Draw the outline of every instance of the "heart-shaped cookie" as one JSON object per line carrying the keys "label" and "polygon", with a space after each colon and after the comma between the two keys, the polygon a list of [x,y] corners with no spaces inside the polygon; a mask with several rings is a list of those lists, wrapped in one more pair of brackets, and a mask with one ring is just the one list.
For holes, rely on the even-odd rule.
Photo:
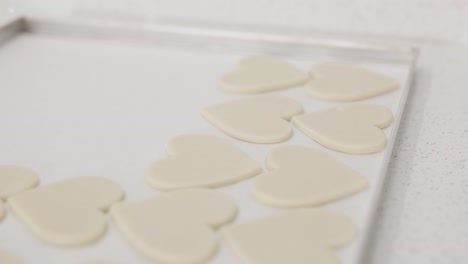
{"label": "heart-shaped cookie", "polygon": [[37,174],[32,170],[28,168],[18,166],[10,165],[1,165],[0,168],[0,219],[4,218],[5,212],[2,202],[11,196],[18,193],[35,187],[39,182]]}
{"label": "heart-shaped cookie", "polygon": [[235,71],[227,74],[221,77],[219,84],[222,90],[235,93],[258,93],[270,91],[302,85],[308,80],[308,76],[287,62],[277,58],[265,56],[253,56],[244,58],[239,62]]}
{"label": "heart-shaped cookie", "polygon": [[228,135],[237,139],[249,142],[258,143],[275,143],[284,141],[290,138],[292,134],[292,127],[288,121],[294,116],[303,113],[303,109],[300,103],[287,97],[281,96],[258,96],[256,97],[240,99],[229,102],[211,106],[202,110],[202,116],[219,129]]}
{"label": "heart-shaped cookie", "polygon": [[341,106],[316,112],[309,113],[299,116],[293,118],[293,123],[297,128],[320,144],[333,150],[351,154],[365,154],[377,152],[385,148],[387,140],[386,136],[381,129],[388,127],[393,122],[393,116],[390,110],[383,106],[371,104],[353,104],[351,105]]}
{"label": "heart-shaped cookie", "polygon": [[365,99],[389,92],[398,88],[399,86],[398,82],[394,79],[379,73],[355,66],[350,64],[334,62],[329,62],[316,65],[311,71],[312,79],[307,83],[305,90],[311,96],[318,99],[336,101],[353,101]]}
{"label": "heart-shaped cookie", "polygon": [[267,166],[270,171],[256,177],[251,190],[254,197],[265,204],[277,207],[290,207],[311,206],[318,205],[343,198],[360,191],[367,186],[367,180],[351,169],[333,158],[327,154],[321,151],[299,146],[282,146],[271,150],[267,157]]}
{"label": "heart-shaped cookie", "polygon": [[0,263],[3,264],[24,264],[24,263],[20,258],[16,256],[11,253],[4,250],[0,250]]}
{"label": "heart-shaped cookie", "polygon": [[204,263],[213,255],[217,247],[214,229],[232,221],[236,213],[236,207],[233,201],[226,195],[218,191],[199,189],[191,189],[168,193],[152,198],[140,201],[117,204],[111,208],[111,215],[117,226],[132,246],[150,259],[164,263],[188,264],[193,263]]}
{"label": "heart-shaped cookie", "polygon": [[176,137],[170,141],[167,147],[168,159],[156,161],[148,168],[146,175],[146,180],[152,187],[163,190],[169,190],[196,187],[213,187],[230,184],[256,175],[261,172],[261,166],[254,160],[236,146],[225,139],[210,135],[196,134],[189,134]]}
{"label": "heart-shaped cookie", "polygon": [[333,252],[333,250],[349,243],[354,239],[356,232],[355,226],[344,216],[340,214],[320,209],[303,209],[291,211],[287,213],[249,221],[244,223],[234,224],[223,228],[222,232],[227,244],[243,264],[283,264],[287,263],[302,264],[337,264],[338,262]]}
{"label": "heart-shaped cookie", "polygon": [[9,199],[10,206],[18,218],[39,238],[46,242],[57,245],[72,246],[89,243],[98,239],[105,231],[107,225],[103,213],[106,210],[112,205],[122,199],[124,194],[121,188],[115,183],[105,178],[99,177],[76,177],[18,194]]}

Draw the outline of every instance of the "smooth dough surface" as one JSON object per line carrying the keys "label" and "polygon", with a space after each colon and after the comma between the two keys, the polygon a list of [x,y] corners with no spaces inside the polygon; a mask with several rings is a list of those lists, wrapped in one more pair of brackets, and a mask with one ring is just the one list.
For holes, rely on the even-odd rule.
{"label": "smooth dough surface", "polygon": [[372,104],[351,104],[337,107],[315,112],[308,113],[293,118],[293,122],[297,128],[320,144],[330,149],[351,154],[367,154],[380,151],[385,148],[387,141],[386,135],[381,129],[388,127],[393,122],[393,116],[390,110],[383,106]]}
{"label": "smooth dough surface", "polygon": [[32,170],[28,168],[18,166],[10,165],[0,165],[0,219],[4,218],[5,212],[2,200],[6,200],[8,197],[18,193],[36,187],[39,181],[37,174]]}
{"label": "smooth dough surface", "polygon": [[259,174],[262,170],[260,164],[254,160],[232,143],[224,139],[212,135],[196,134],[187,134],[175,138],[170,141],[167,147],[167,151],[169,158],[157,161],[150,165],[146,173],[146,181],[153,187],[162,190],[170,190],[197,187],[213,187],[230,184],[253,176]]}
{"label": "smooth dough surface", "polygon": [[4,200],[13,195],[19,192],[35,187],[38,183],[38,177],[36,173],[32,170],[28,168],[18,166],[10,165],[0,165],[0,198]]}
{"label": "smooth dough surface", "polygon": [[211,106],[202,110],[202,116],[213,125],[231,137],[248,142],[259,143],[275,143],[284,141],[290,138],[293,132],[289,121],[292,117],[303,113],[302,105],[298,102],[287,97],[281,96],[257,96],[255,97],[240,99],[216,105]]}
{"label": "smooth dough surface", "polygon": [[71,246],[80,245],[92,242],[98,239],[106,230],[106,223],[103,213],[113,204],[123,199],[124,194],[119,185],[105,178],[99,177],[86,176],[68,179],[32,190],[21,193],[10,198],[9,201],[10,206],[16,215],[37,237],[46,242],[57,245]]}
{"label": "smooth dough surface", "polygon": [[3,264],[23,264],[24,262],[18,257],[7,251],[0,249],[0,263]]}
{"label": "smooth dough surface", "polygon": [[258,200],[268,205],[278,207],[295,207],[319,205],[346,197],[362,190],[367,186],[367,180],[356,172],[333,158],[324,152],[309,148],[298,146],[282,146],[271,150],[267,157],[267,166],[269,171],[256,177],[251,189],[253,196]]}
{"label": "smooth dough surface", "polygon": [[164,263],[186,264],[191,263],[204,263],[214,254],[217,248],[217,244],[213,228],[217,228],[233,220],[236,214],[236,207],[231,198],[221,192],[203,189],[192,189],[172,192],[155,197],[140,201],[117,204],[111,208],[111,216],[122,234],[134,248],[150,259]]}
{"label": "smooth dough surface", "polygon": [[316,65],[311,71],[312,78],[306,86],[306,92],[311,96],[318,99],[336,101],[354,101],[361,100],[389,92],[398,88],[399,86],[398,82],[394,79],[379,73],[355,66],[350,64],[334,62],[329,62]]}
{"label": "smooth dough surface", "polygon": [[309,79],[308,75],[302,72],[287,62],[277,58],[265,56],[252,56],[244,58],[239,62],[235,71],[226,74],[222,76],[219,84],[221,89],[228,92],[239,93],[258,93],[265,92],[292,87],[303,84]]}
{"label": "smooth dough surface", "polygon": [[223,228],[222,232],[228,246],[235,254],[243,264],[283,264],[287,263],[302,264],[337,264],[338,262],[333,250],[349,243],[353,240],[356,234],[356,229],[353,223],[346,217],[338,213],[320,209],[300,209],[281,214],[231,225]]}

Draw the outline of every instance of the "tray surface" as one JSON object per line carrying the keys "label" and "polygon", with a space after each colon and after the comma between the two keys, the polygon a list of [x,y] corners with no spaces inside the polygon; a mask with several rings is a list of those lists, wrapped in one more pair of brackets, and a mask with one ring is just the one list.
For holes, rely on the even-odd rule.
{"label": "tray surface", "polygon": [[[379,197],[409,87],[413,59],[391,60],[391,48],[384,58],[365,56],[366,50],[361,47],[359,52],[330,52],[326,49],[301,55],[306,49],[293,50],[294,43],[281,44],[281,50],[273,43],[257,43],[253,40],[237,39],[239,45],[234,48],[218,44],[209,49],[199,47],[194,44],[212,40],[202,34],[178,32],[177,38],[168,37],[170,41],[133,41],[130,35],[123,36],[121,41],[111,37],[113,27],[105,24],[83,22],[87,32],[76,30],[62,30],[81,23],[62,24],[53,20],[47,25],[55,25],[58,29],[48,28],[39,20],[18,20],[13,23],[22,23],[13,37],[7,39],[6,35],[11,26],[3,28],[3,43],[0,47],[0,121],[2,125],[0,141],[0,164],[20,164],[38,171],[42,185],[75,176],[92,175],[107,177],[122,185],[126,192],[126,201],[151,197],[159,193],[144,182],[143,172],[152,161],[165,158],[165,144],[176,135],[191,133],[205,133],[219,136],[231,141],[264,165],[265,156],[271,148],[280,145],[301,145],[323,150],[369,179],[369,188],[361,193],[322,207],[342,212],[351,218],[360,230],[359,237],[350,245],[337,251],[342,264],[358,264],[365,251],[365,242],[371,231],[372,214]],[[353,63],[394,77],[402,84],[399,90],[363,101],[387,106],[395,115],[394,123],[384,131],[388,137],[388,145],[384,151],[369,155],[350,155],[329,150],[319,145],[296,129],[291,140],[278,144],[255,144],[238,141],[221,133],[200,116],[200,109],[210,105],[248,96],[224,93],[217,88],[216,84],[220,76],[234,67],[239,58],[253,54],[273,54],[284,58],[306,72],[315,64],[324,61],[340,61]],[[44,244],[31,235],[12,213],[8,213],[0,225],[0,247],[21,256],[27,263],[75,263],[97,259],[112,259],[127,263],[150,263],[131,248],[111,223],[105,236],[94,244],[77,248],[58,248]],[[251,198],[249,192],[251,179],[217,189],[229,194],[239,206],[237,222],[285,211],[264,206]],[[316,100],[306,95],[302,86],[267,94],[284,95],[299,101],[307,112],[344,104]],[[220,250],[210,263],[237,263],[220,239]],[[154,31],[135,27],[136,31],[151,35]]]}

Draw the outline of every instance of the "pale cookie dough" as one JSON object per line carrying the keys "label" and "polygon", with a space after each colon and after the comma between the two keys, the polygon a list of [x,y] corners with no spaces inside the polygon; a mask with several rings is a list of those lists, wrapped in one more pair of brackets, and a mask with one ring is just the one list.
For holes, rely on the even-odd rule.
{"label": "pale cookie dough", "polygon": [[311,96],[318,99],[334,101],[354,101],[361,100],[389,92],[398,88],[399,84],[396,80],[390,77],[362,68],[349,64],[334,62],[330,62],[317,65],[311,71],[312,78],[306,86],[305,91]]}
{"label": "pale cookie dough", "polygon": [[233,201],[226,195],[217,191],[201,189],[192,189],[190,190],[176,191],[141,201],[118,204],[111,208],[111,215],[118,228],[133,247],[147,257],[159,263],[175,263],[179,264],[204,263],[215,253],[217,246],[214,229],[232,221],[236,214],[236,207]]}
{"label": "pale cookie dough", "polygon": [[10,198],[9,203],[11,208],[16,215],[36,236],[46,242],[57,245],[72,246],[86,244],[95,241],[105,232],[107,224],[103,213],[113,204],[123,199],[124,194],[119,185],[105,178],[99,177],[77,177],[51,184],[29,191],[21,193]]}
{"label": "pale cookie dough", "polygon": [[0,165],[0,219],[4,218],[5,212],[2,202],[11,196],[18,193],[36,187],[39,181],[37,174],[32,170],[28,168],[18,166],[10,165]]}
{"label": "pale cookie dough", "polygon": [[319,205],[346,197],[362,190],[367,186],[367,180],[353,170],[321,151],[299,146],[282,146],[271,150],[267,157],[267,166],[270,171],[256,177],[251,189],[253,196],[258,200],[268,205],[278,207],[294,207]]}
{"label": "pale cookie dough", "polygon": [[231,225],[223,228],[222,232],[229,248],[231,249],[243,264],[283,264],[287,263],[302,264],[337,264],[338,260],[332,251],[349,243],[353,240],[357,232],[354,224],[343,215],[329,211],[318,209],[302,209],[292,211],[278,215],[252,220],[248,222]]}
{"label": "pale cookie dough", "polygon": [[255,97],[240,99],[216,105],[211,106],[202,110],[202,116],[213,125],[228,135],[237,139],[249,142],[258,143],[275,143],[284,141],[288,139],[292,136],[292,128],[290,123],[288,122],[292,117],[303,113],[303,109],[300,103],[287,97],[281,96],[259,96]]}
{"label": "pale cookie dough", "polygon": [[24,264],[24,262],[18,257],[7,251],[0,249],[0,263],[3,264]]}
{"label": "pale cookie dough", "polygon": [[365,154],[377,152],[385,148],[387,141],[386,135],[381,129],[388,127],[393,122],[393,116],[390,110],[383,106],[371,104],[352,104],[309,113],[299,116],[293,118],[293,123],[297,128],[320,144],[330,149],[351,154]]}
{"label": "pale cookie dough", "polygon": [[277,58],[264,56],[251,56],[243,59],[239,62],[235,71],[222,76],[219,84],[221,89],[228,92],[239,93],[258,93],[265,92],[302,85],[308,80],[308,76],[287,62]]}
{"label": "pale cookie dough", "polygon": [[260,164],[254,160],[235,145],[224,139],[215,136],[199,134],[189,134],[176,137],[170,141],[167,147],[167,151],[169,158],[157,161],[150,165],[146,172],[146,181],[153,187],[162,190],[170,190],[197,187],[215,187],[230,184],[253,176],[259,174],[262,170]]}

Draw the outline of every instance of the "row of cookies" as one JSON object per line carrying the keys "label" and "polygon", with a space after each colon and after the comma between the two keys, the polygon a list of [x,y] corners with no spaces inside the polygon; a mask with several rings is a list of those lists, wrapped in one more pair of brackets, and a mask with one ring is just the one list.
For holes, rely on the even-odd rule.
{"label": "row of cookies", "polygon": [[[134,248],[150,259],[163,263],[201,263],[206,261],[216,252],[217,244],[214,230],[226,225],[222,230],[225,240],[235,254],[249,263],[284,263],[285,259],[272,258],[271,254],[265,254],[272,246],[286,248],[292,245],[312,245],[312,250],[306,248],[301,252],[282,255],[300,259],[304,258],[323,263],[334,263],[335,258],[330,251],[335,247],[349,243],[355,235],[355,227],[347,218],[339,214],[317,209],[306,209],[236,224],[228,225],[235,218],[237,207],[232,199],[222,192],[206,189],[187,189],[175,191],[139,201],[123,202],[124,193],[120,186],[108,179],[100,177],[77,177],[29,190],[38,182],[37,177],[32,170],[15,166],[1,166],[0,171],[0,182],[2,197],[6,197],[10,208],[35,236],[49,244],[63,246],[77,246],[90,243],[100,238],[105,232],[107,225],[104,215],[107,211],[122,234]],[[0,257],[1,262],[7,264],[20,262],[13,262],[13,256],[3,253]]]}
{"label": "row of cookies", "polygon": [[383,106],[363,103],[341,106],[303,114],[303,108],[300,103],[288,97],[267,95],[240,99],[208,107],[202,110],[202,115],[212,124],[229,136],[244,141],[255,143],[280,143],[292,137],[292,127],[288,121],[292,122],[298,129],[321,145],[333,150],[350,154],[366,154],[378,152],[385,148],[387,139],[382,129],[388,127],[393,122],[393,116],[390,110]]}

